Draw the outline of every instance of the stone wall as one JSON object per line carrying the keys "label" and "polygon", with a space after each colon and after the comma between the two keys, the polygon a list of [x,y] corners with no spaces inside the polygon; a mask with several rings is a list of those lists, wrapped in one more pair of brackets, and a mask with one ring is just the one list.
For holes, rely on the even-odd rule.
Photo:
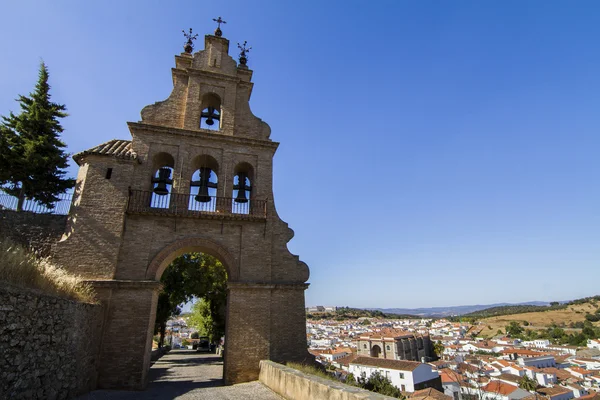
{"label": "stone wall", "polygon": [[356,387],[316,376],[306,374],[297,370],[271,361],[264,360],[260,362],[260,373],[259,380],[276,393],[289,400],[335,399],[342,400],[387,400],[392,398]]}
{"label": "stone wall", "polygon": [[67,215],[38,214],[30,212],[18,212],[10,210],[0,210],[0,237],[8,238],[14,242],[28,248],[32,248],[37,251],[41,256],[49,256],[52,244],[58,241],[65,230],[67,219]]}
{"label": "stone wall", "polygon": [[0,399],[67,399],[94,389],[96,382],[96,366],[98,342],[97,334],[101,317],[101,306],[81,303],[42,294],[34,290],[18,288],[0,282]]}

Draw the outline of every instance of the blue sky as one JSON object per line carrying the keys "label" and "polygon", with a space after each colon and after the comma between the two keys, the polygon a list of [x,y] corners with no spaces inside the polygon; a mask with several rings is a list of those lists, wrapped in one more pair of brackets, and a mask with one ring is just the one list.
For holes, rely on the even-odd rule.
{"label": "blue sky", "polygon": [[252,49],[248,66],[254,70],[253,112],[271,125],[273,139],[282,143],[275,157],[274,190],[278,212],[297,233],[288,247],[310,265],[311,275],[306,305],[343,305],[363,307],[407,307],[570,299],[600,293],[600,156],[600,49],[598,45],[600,4],[592,1],[370,1],[281,1],[263,2],[241,1],[101,1],[20,1],[4,2],[0,16],[0,115],[19,110],[15,97],[32,91],[42,57],[49,67],[54,100],[66,104],[70,114],[63,122],[69,152],[77,152],[113,138],[129,138],[126,121],[139,121],[142,107],[166,98],[172,87],[170,70],[185,41],[180,30],[192,27],[201,37],[195,48],[203,48],[202,35],[214,31],[213,17],[221,16],[227,21],[222,30],[232,45],[247,40]]}

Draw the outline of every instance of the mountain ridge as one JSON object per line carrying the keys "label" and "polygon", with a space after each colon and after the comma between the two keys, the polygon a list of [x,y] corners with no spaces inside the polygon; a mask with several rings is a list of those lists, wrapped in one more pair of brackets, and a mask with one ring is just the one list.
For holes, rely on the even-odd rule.
{"label": "mountain ridge", "polygon": [[[548,306],[551,302],[539,301],[528,301],[530,302],[510,303],[503,303],[483,304],[467,305],[440,307],[403,308],[363,308],[366,310],[377,310],[385,313],[398,314],[408,314],[425,317],[444,317],[457,316],[483,310],[494,307],[525,305],[544,306]],[[565,300],[558,303],[565,303]]]}

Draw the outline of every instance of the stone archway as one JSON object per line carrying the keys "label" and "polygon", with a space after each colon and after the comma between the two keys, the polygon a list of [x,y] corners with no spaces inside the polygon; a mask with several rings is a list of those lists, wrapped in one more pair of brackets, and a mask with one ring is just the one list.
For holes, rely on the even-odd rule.
{"label": "stone archway", "polygon": [[371,348],[370,352],[370,356],[378,359],[382,351],[380,346],[378,345],[373,345]]}
{"label": "stone archway", "polygon": [[173,242],[160,250],[148,265],[145,276],[149,280],[159,281],[164,271],[170,264],[174,260],[185,253],[196,252],[206,253],[220,260],[226,269],[228,276],[228,281],[233,282],[239,280],[239,269],[236,260],[225,247],[209,239],[198,237],[192,237]]}
{"label": "stone archway", "polygon": [[[173,242],[159,251],[149,264],[146,273],[146,278],[160,283],[162,275],[177,258],[188,253],[201,253],[209,255],[219,260],[223,265],[227,273],[227,283],[237,280],[237,271],[235,258],[231,256],[229,251],[214,241],[205,238],[197,237],[192,237]],[[236,352],[235,350],[236,346],[231,346],[234,351],[229,351],[229,342],[225,347],[225,353],[223,359],[223,377],[226,382],[232,383],[231,379],[227,379],[228,375],[228,371],[233,368],[229,365],[233,365],[244,358],[244,353]],[[235,332],[234,327],[230,327],[228,323],[229,307],[228,301],[225,313],[226,322],[225,327],[225,338],[229,337],[228,331]],[[151,309],[151,320],[156,321],[156,308]],[[150,348],[146,349],[146,353],[151,353],[152,349],[150,345]],[[154,322],[149,327],[153,334]]]}

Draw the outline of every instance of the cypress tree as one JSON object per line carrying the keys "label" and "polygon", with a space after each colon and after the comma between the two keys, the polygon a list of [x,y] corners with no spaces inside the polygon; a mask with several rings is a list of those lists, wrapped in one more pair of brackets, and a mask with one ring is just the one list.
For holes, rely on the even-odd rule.
{"label": "cypress tree", "polygon": [[18,100],[22,112],[15,116],[11,111],[8,117],[3,117],[0,126],[0,182],[3,191],[18,198],[17,211],[22,210],[25,199],[32,199],[52,210],[59,195],[75,185],[75,179],[65,177],[69,154],[65,152],[66,144],[60,140],[59,136],[63,131],[59,119],[67,116],[65,105],[52,102],[48,80],[49,75],[46,65],[42,62],[40,66],[39,77],[34,91],[28,96],[19,95]]}

